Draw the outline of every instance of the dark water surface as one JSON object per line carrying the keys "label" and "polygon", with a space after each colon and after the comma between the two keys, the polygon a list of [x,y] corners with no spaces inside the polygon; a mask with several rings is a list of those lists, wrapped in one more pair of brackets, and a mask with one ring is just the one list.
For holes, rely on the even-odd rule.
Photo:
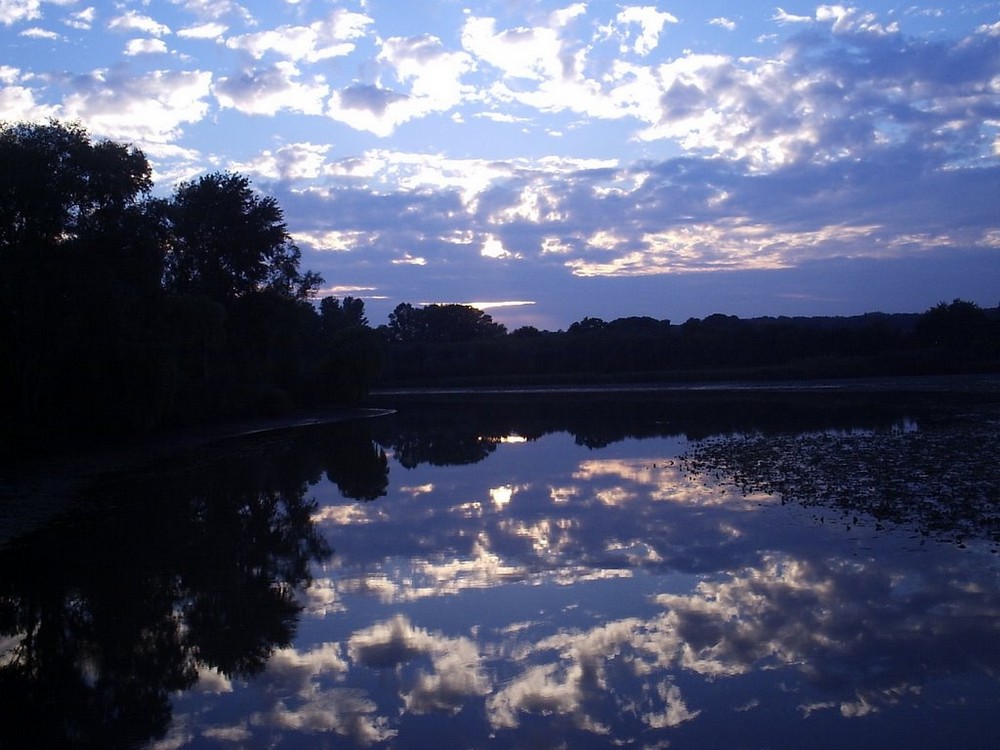
{"label": "dark water surface", "polygon": [[62,517],[8,542],[0,551],[0,747],[64,747],[234,748],[886,748],[994,748],[1000,714],[1000,450],[1000,423],[994,394],[749,393],[501,395],[454,398],[387,395],[378,405],[398,408],[393,416],[248,438],[189,453],[151,469],[101,479]]}

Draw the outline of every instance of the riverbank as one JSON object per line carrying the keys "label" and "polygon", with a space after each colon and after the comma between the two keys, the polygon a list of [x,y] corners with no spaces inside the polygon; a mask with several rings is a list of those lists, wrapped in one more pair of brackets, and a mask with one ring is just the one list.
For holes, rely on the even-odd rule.
{"label": "riverbank", "polygon": [[202,428],[171,432],[124,444],[111,444],[25,459],[0,466],[0,545],[31,530],[59,513],[91,483],[108,474],[143,470],[170,458],[181,458],[196,451],[214,450],[230,441],[266,434],[328,425],[350,420],[371,418],[391,414],[391,409],[343,407],[294,413],[278,417],[227,421]]}

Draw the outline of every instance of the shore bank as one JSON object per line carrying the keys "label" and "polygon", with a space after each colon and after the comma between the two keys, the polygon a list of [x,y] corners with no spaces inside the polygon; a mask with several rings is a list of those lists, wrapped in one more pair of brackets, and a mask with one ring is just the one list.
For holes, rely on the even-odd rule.
{"label": "shore bank", "polygon": [[35,528],[63,510],[91,483],[108,474],[143,470],[165,460],[235,440],[265,434],[327,425],[345,421],[378,417],[392,413],[392,409],[344,407],[290,414],[277,417],[227,421],[202,428],[170,432],[128,444],[110,445],[34,458],[0,466],[0,545]]}

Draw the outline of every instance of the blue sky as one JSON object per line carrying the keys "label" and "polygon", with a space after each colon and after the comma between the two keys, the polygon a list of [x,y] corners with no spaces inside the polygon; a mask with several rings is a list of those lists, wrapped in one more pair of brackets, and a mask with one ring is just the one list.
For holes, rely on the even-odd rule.
{"label": "blue sky", "polygon": [[961,0],[935,3],[870,0],[859,5],[806,2],[552,2],[548,0],[267,0],[155,0],[96,4],[80,0],[0,0],[0,117],[7,121],[79,120],[94,136],[135,143],[153,162],[158,191],[215,169],[239,171],[278,200],[307,267],[324,275],[328,293],[362,297],[372,323],[380,324],[397,303],[473,302],[507,325],[560,329],[585,316],[647,315],[676,322],[717,312],[739,315],[846,315],[873,311],[918,312],[958,296],[992,308],[1000,302],[1000,1]]}

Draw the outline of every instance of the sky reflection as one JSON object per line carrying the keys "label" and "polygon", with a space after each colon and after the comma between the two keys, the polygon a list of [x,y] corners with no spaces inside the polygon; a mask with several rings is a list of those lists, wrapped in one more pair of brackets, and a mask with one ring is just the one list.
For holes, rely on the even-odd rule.
{"label": "sky reflection", "polygon": [[889,739],[929,748],[946,739],[972,747],[985,743],[1000,702],[1000,596],[996,554],[925,541],[904,528],[877,531],[827,523],[816,510],[781,504],[780,499],[686,472],[681,458],[688,441],[675,437],[627,439],[595,451],[558,432],[527,441],[495,441],[493,451],[473,465],[402,464],[390,453],[388,494],[371,503],[347,500],[326,480],[310,486],[318,505],[312,518],[336,554],[314,569],[314,579],[302,595],[304,610],[295,645],[276,652],[262,676],[233,682],[211,673],[201,673],[197,691],[177,697],[172,733],[152,747],[259,747],[284,739],[298,746],[418,747],[433,737],[435,746],[701,747],[740,742],[745,746],[879,747]]}

